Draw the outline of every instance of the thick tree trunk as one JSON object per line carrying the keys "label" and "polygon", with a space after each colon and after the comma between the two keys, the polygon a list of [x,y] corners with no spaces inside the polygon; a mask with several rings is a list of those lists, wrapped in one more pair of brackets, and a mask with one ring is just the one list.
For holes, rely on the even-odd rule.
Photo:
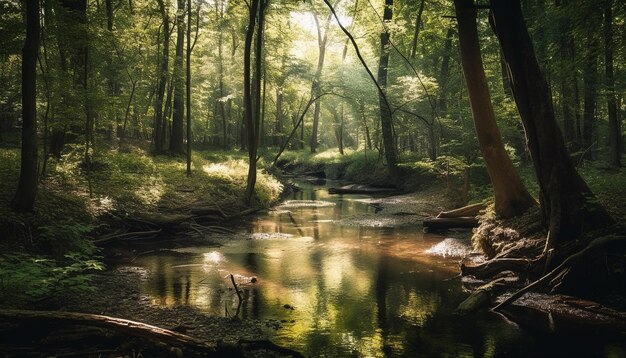
{"label": "thick tree trunk", "polygon": [[[390,175],[395,178],[397,175],[397,162],[396,151],[394,143],[393,122],[392,113],[384,96],[384,94],[379,92],[378,96],[379,98],[380,121],[383,137],[383,141],[385,157]],[[379,86],[386,92],[389,59],[389,51],[388,47],[390,38],[390,34],[386,31],[380,33],[380,53],[377,80]],[[385,4],[383,16],[383,20],[386,24],[392,20],[393,10],[393,0],[385,0]]]}
{"label": "thick tree trunk", "polygon": [[615,167],[621,167],[621,131],[620,124],[617,117],[617,103],[615,95],[614,72],[613,49],[614,44],[613,37],[613,15],[612,8],[613,0],[606,0],[604,15],[604,44],[605,66],[605,76],[607,95],[607,103],[609,128],[610,164]]}
{"label": "thick tree trunk", "polygon": [[39,0],[26,0],[26,37],[22,53],[22,134],[20,175],[16,192],[12,202],[13,209],[18,212],[28,212],[33,210],[37,189],[37,170],[38,150],[37,145],[36,76],[36,67],[40,37]]}
{"label": "thick tree trunk", "polygon": [[170,151],[174,154],[182,154],[184,151],[183,141],[184,133],[184,94],[183,61],[184,35],[185,30],[184,26],[185,4],[185,0],[178,0],[177,19],[177,36],[174,67],[173,72],[174,91],[173,102],[173,113],[172,128],[170,140]]}
{"label": "thick tree trunk", "polygon": [[561,241],[577,239],[581,233],[608,225],[613,222],[604,209],[596,200],[589,188],[577,172],[566,149],[561,132],[555,118],[549,89],[535,56],[533,46],[524,22],[519,1],[501,0],[491,0],[490,22],[498,38],[507,62],[515,99],[525,131],[529,150],[531,155],[540,189],[540,201],[543,220],[547,223],[549,232],[544,254],[549,254],[550,250]]}
{"label": "thick tree trunk", "polygon": [[523,184],[504,147],[496,121],[492,105],[486,77],[484,72],[476,24],[476,10],[473,6],[473,0],[455,0],[462,65],[467,85],[474,123],[480,147],[493,188],[496,213],[502,217],[511,217],[521,214],[536,203]]}

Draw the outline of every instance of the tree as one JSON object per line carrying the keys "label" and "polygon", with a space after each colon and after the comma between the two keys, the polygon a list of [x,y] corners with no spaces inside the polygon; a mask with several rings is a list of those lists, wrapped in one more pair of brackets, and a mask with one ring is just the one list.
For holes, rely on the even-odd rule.
{"label": "tree", "polygon": [[[383,137],[383,141],[385,156],[390,175],[393,177],[397,177],[397,158],[393,130],[393,119],[391,109],[388,102],[384,97],[386,93],[380,92],[379,95],[380,120]],[[384,29],[380,34],[380,53],[377,80],[379,86],[385,91],[387,84],[387,78],[389,62],[389,47],[390,36],[389,32]],[[385,5],[383,15],[383,22],[386,23],[392,21],[393,9],[393,0],[385,0]]]}
{"label": "tree", "polygon": [[491,0],[490,23],[498,39],[504,54],[513,90],[515,100],[525,130],[527,142],[540,189],[539,195],[543,221],[549,230],[543,255],[549,258],[552,251],[559,243],[577,239],[582,233],[611,224],[613,221],[604,209],[597,201],[588,186],[580,176],[572,163],[554,115],[549,87],[541,71],[523,18],[519,0]]}
{"label": "tree", "polygon": [[[249,7],[249,23],[246,32],[244,47],[244,93],[245,121],[247,137],[249,166],[245,196],[246,203],[251,204],[256,182],[257,152],[258,146],[259,110],[259,106],[261,75],[260,76],[262,53],[264,16],[267,0],[252,0]],[[252,43],[254,39],[255,28],[257,27],[257,16],[258,20],[257,37],[255,55],[255,77],[253,82],[252,75]]]}
{"label": "tree", "polygon": [[617,104],[615,92],[613,49],[614,44],[613,35],[613,15],[612,10],[613,0],[605,0],[604,21],[604,46],[605,68],[605,76],[607,95],[607,103],[609,126],[609,136],[610,164],[615,167],[621,167],[621,132],[620,123],[617,116]]}
{"label": "tree", "polygon": [[[316,71],[313,79],[311,93],[312,96],[317,96],[320,92],[321,83],[320,82],[325,59],[328,35],[328,27],[330,23],[330,14],[328,17],[322,30],[317,14],[312,13],[315,22],[317,31],[318,53],[318,59]],[[318,132],[320,112],[321,105],[320,100],[317,100],[314,105],[313,120],[310,145],[311,153],[315,153],[318,145]]]}
{"label": "tree", "polygon": [[153,137],[156,154],[163,152],[165,139],[163,134],[164,132],[163,128],[166,116],[164,116],[163,107],[168,76],[169,46],[170,30],[168,8],[164,2],[164,0],[158,0],[158,3],[162,21],[162,32],[163,36],[162,41],[162,51],[157,73],[159,78],[156,99],[154,104],[155,118],[153,128]]}
{"label": "tree", "polygon": [[484,72],[476,24],[476,15],[477,11],[473,4],[473,0],[454,0],[458,27],[460,49],[463,71],[467,85],[474,124],[480,147],[491,182],[493,186],[495,211],[499,216],[507,218],[521,214],[536,203],[523,184],[504,147],[496,121],[492,105],[486,77]]}
{"label": "tree", "polygon": [[26,36],[22,53],[22,135],[20,175],[16,192],[12,204],[13,209],[18,212],[28,212],[33,210],[37,189],[37,161],[38,157],[37,138],[36,81],[36,66],[38,54],[40,35],[39,0],[26,0]]}
{"label": "tree", "polygon": [[191,162],[192,158],[191,147],[192,138],[191,125],[191,56],[192,47],[191,42],[191,0],[187,0],[187,33],[186,64],[186,106],[187,128],[186,132],[187,148],[186,159],[187,163],[186,172],[187,177],[191,177]]}
{"label": "tree", "polygon": [[173,113],[172,128],[170,142],[170,151],[174,154],[182,154],[184,151],[183,143],[184,131],[184,103],[183,58],[184,38],[185,26],[184,28],[185,10],[185,0],[178,0],[177,17],[177,34],[173,78],[174,85],[173,106]]}

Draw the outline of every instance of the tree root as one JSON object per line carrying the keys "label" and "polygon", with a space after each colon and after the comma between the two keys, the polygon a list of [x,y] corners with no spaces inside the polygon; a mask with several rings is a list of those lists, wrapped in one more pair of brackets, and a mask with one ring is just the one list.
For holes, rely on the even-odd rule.
{"label": "tree root", "polygon": [[480,278],[490,277],[503,271],[525,272],[528,273],[537,261],[536,259],[516,258],[501,258],[497,259],[493,259],[477,265],[467,265],[462,262],[460,267],[462,276],[471,275]]}
{"label": "tree root", "polygon": [[477,204],[473,204],[469,205],[459,208],[447,211],[443,211],[438,214],[436,218],[449,218],[470,217],[474,217],[478,215],[480,211],[486,209],[487,205],[483,203],[479,203]]}
{"label": "tree root", "polygon": [[621,245],[623,247],[626,243],[626,236],[605,236],[594,239],[584,249],[568,257],[559,265],[551,271],[532,283],[519,290],[492,309],[498,311],[515,301],[526,293],[551,281],[561,274],[564,269],[568,269],[590,255],[599,253],[611,247],[618,247]]}

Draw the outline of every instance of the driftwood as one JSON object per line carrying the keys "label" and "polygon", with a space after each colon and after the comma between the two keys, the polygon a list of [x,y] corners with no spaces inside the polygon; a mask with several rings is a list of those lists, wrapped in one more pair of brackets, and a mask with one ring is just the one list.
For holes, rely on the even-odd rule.
{"label": "driftwood", "polygon": [[451,218],[470,217],[474,217],[478,215],[480,211],[486,209],[486,204],[482,203],[478,203],[447,211],[440,212],[437,216],[437,218]]}
{"label": "driftwood", "polygon": [[397,191],[395,188],[373,187],[365,185],[356,184],[347,185],[342,187],[336,188],[329,188],[328,191],[331,194],[382,194],[393,193]]}
{"label": "driftwood", "polygon": [[146,339],[161,344],[165,343],[175,347],[180,347],[204,353],[216,354],[217,342],[206,342],[183,334],[144,323],[108,316],[82,313],[49,311],[7,310],[0,310],[0,317],[3,321],[7,321],[30,324],[34,327],[44,323],[50,323],[56,325],[81,325],[92,326],[111,330],[126,335]]}
{"label": "driftwood", "polygon": [[454,228],[472,228],[478,226],[478,220],[474,217],[464,217],[446,218],[433,217],[427,218],[423,221],[423,228],[428,229],[442,230]]}

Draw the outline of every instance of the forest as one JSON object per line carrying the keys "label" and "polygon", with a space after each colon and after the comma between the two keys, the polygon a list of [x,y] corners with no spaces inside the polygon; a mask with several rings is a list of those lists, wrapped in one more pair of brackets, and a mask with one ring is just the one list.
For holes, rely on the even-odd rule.
{"label": "forest", "polygon": [[626,357],[626,127],[626,2],[618,0],[155,0],[0,0],[0,355],[8,357],[320,357],[530,357]]}

